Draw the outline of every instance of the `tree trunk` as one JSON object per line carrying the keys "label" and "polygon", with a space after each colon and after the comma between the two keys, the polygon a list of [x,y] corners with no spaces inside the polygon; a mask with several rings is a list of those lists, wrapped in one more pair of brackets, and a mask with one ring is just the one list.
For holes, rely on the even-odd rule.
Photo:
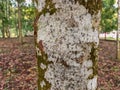
{"label": "tree trunk", "polygon": [[8,1],[8,20],[7,31],[7,35],[9,39],[10,37],[10,24],[9,26],[10,22],[10,1]]}
{"label": "tree trunk", "polygon": [[19,37],[18,28],[18,21],[17,17],[18,19],[18,14],[16,12],[18,12],[16,9],[14,14],[15,14],[15,25],[16,37]]}
{"label": "tree trunk", "polygon": [[6,34],[7,38],[11,38],[10,37],[9,25],[5,28],[6,30]]}
{"label": "tree trunk", "polygon": [[21,12],[20,3],[18,1],[18,27],[19,31],[18,29],[19,33],[19,39],[20,43],[23,43],[22,35],[22,31],[21,20]]}
{"label": "tree trunk", "polygon": [[4,26],[4,22],[2,18],[2,38],[5,38],[5,33]]}
{"label": "tree trunk", "polygon": [[97,53],[99,41],[98,34],[98,28],[100,20],[100,18],[101,0],[38,0],[38,6],[37,8],[39,12],[37,14],[34,24],[35,36],[37,52],[38,66],[38,90],[97,90],[97,72],[98,72],[97,68],[97,64],[98,58]]}
{"label": "tree trunk", "polygon": [[107,33],[105,31],[105,41],[107,37]]}
{"label": "tree trunk", "polygon": [[[4,17],[2,17],[2,38],[5,38],[5,32],[4,28],[5,24],[4,26],[5,21],[4,23]],[[3,9],[2,11],[3,15],[5,15],[5,11]],[[3,0],[2,0],[2,4],[4,4]]]}
{"label": "tree trunk", "polygon": [[117,37],[117,41],[116,43],[117,47],[116,45],[117,54],[116,56],[118,57],[116,58],[120,60],[120,44],[119,40],[120,36],[119,38],[120,30],[120,0],[118,0],[118,24]]}

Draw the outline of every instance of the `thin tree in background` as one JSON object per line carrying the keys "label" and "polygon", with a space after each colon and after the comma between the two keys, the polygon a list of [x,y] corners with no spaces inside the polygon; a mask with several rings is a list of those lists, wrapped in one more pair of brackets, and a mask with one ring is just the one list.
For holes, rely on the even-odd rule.
{"label": "thin tree in background", "polygon": [[19,36],[19,40],[22,44],[23,42],[23,40],[22,29],[21,16],[21,3],[25,1],[26,0],[15,0],[17,1],[18,9],[18,26]]}
{"label": "thin tree in background", "polygon": [[4,1],[2,0],[1,4],[2,2],[1,7],[1,11],[2,17],[1,15],[2,19],[2,30],[1,28],[2,34],[2,38],[5,38],[5,30],[4,29],[5,25],[4,24],[5,20],[5,16],[4,5]]}
{"label": "thin tree in background", "polygon": [[15,26],[16,36],[19,37],[18,26],[18,15],[17,11],[18,13],[18,8],[15,8],[14,12],[15,18]]}
{"label": "thin tree in background", "polygon": [[119,40],[120,36],[119,38],[120,32],[120,0],[118,0],[118,23],[117,36],[117,44],[116,49],[117,47],[117,59],[119,59],[120,61],[120,44]]}
{"label": "thin tree in background", "polygon": [[20,4],[19,0],[17,0],[18,6],[18,27],[19,31],[18,29],[19,33],[19,39],[21,43],[23,42],[22,33],[22,32],[21,19],[21,11]]}
{"label": "thin tree in background", "polygon": [[9,9],[10,5],[10,1],[8,0],[6,0],[6,6],[5,4],[6,8],[5,14],[6,20],[5,29],[6,37],[10,38],[8,37],[10,37],[9,24],[9,20],[10,12],[9,14],[10,10],[9,12],[10,8]]}

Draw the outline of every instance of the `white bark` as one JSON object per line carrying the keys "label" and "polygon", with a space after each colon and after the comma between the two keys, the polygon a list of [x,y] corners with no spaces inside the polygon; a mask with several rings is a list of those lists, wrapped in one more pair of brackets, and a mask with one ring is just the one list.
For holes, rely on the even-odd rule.
{"label": "white bark", "polygon": [[[41,61],[40,64],[40,68],[45,71],[44,75],[44,79],[40,82],[41,87],[45,87],[47,83],[45,82],[48,81],[51,85],[51,87],[47,90],[96,90],[97,88],[97,74],[93,73],[96,67],[91,57],[92,57],[93,54],[97,55],[96,48],[97,48],[99,42],[98,35],[98,26],[100,19],[100,12],[96,15],[91,15],[86,8],[82,5],[81,5],[70,2],[70,0],[53,0],[53,3],[56,3],[54,7],[59,8],[57,12],[52,15],[48,13],[44,14],[46,15],[41,15],[40,19],[39,20],[39,26],[37,38],[37,43],[42,42],[44,52],[48,55],[47,61],[52,62],[52,63],[46,65],[45,63]],[[38,8],[40,12],[43,8],[45,4],[45,0],[40,0]],[[39,52],[38,51],[38,55],[42,55],[42,51],[41,51],[37,48]],[[91,49],[95,49],[94,53]],[[93,79],[88,77],[93,76]],[[98,57],[96,56],[95,58],[93,57],[95,59]]]}

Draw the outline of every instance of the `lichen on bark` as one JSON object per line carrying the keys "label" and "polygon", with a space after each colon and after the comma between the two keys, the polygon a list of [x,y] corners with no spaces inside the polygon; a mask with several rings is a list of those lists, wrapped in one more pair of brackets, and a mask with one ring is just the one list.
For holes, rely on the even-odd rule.
{"label": "lichen on bark", "polygon": [[[93,23],[99,22],[99,20],[100,16],[98,14],[100,10],[100,5],[99,1],[102,1],[100,0],[42,0],[43,5],[40,8],[38,16],[39,16],[39,25],[37,34],[37,38],[36,43],[37,41],[38,55],[37,53],[38,59],[38,65],[39,77],[38,82],[39,86],[39,90],[96,90],[97,84],[96,85],[97,79],[97,55],[96,51],[98,43],[99,43],[98,36],[98,27],[99,23],[95,24]],[[39,3],[41,3],[40,0]]]}

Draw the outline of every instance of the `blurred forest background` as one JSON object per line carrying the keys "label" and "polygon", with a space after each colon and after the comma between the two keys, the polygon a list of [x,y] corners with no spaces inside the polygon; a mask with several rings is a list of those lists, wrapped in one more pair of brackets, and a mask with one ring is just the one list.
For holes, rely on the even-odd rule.
{"label": "blurred forest background", "polygon": [[21,32],[23,33],[21,35],[24,36],[28,33],[26,32],[33,31],[33,25],[35,14],[35,8],[34,3],[30,2],[32,1],[26,0],[28,1],[22,0],[0,0],[0,37],[5,38],[19,37],[20,35],[20,31]]}

